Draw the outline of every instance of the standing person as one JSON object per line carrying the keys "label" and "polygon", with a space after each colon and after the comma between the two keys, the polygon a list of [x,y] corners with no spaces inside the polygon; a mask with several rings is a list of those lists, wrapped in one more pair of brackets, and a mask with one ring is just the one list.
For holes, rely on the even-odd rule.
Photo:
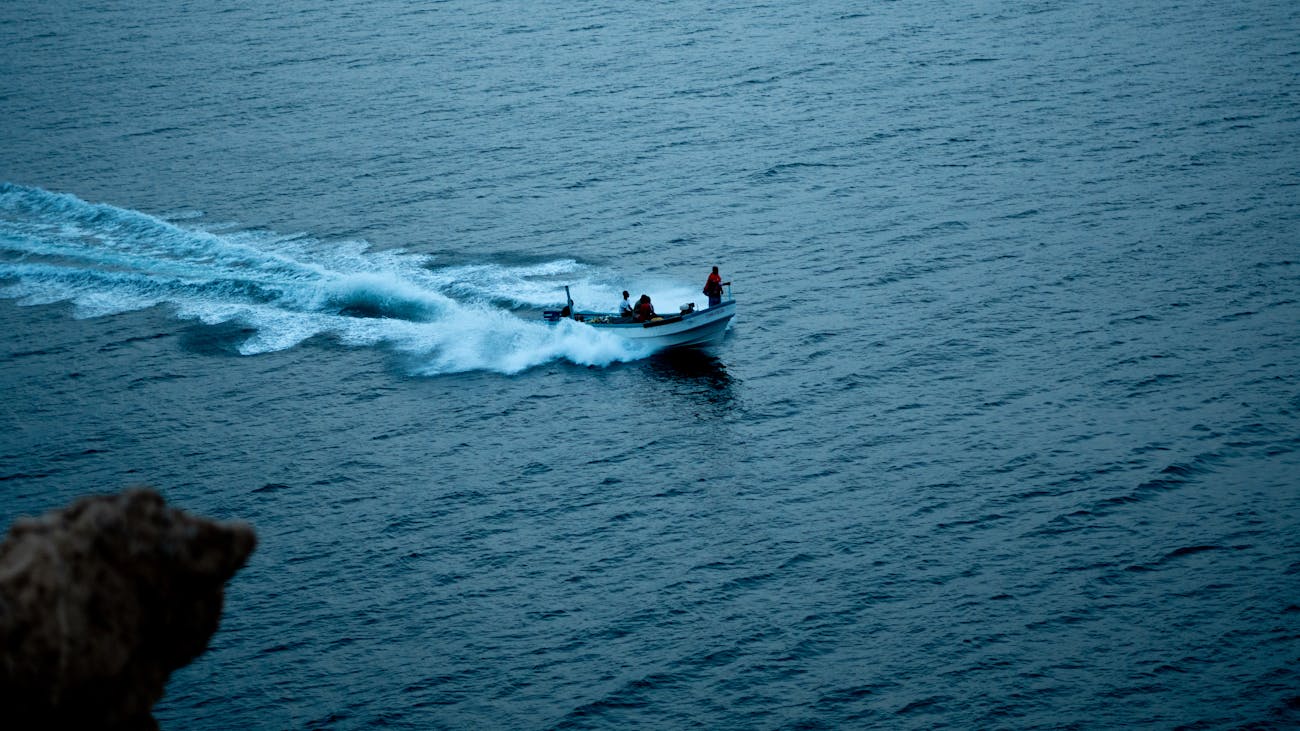
{"label": "standing person", "polygon": [[627,317],[633,314],[634,307],[630,300],[630,293],[626,290],[622,292],[622,299],[618,308],[618,313],[620,317]]}
{"label": "standing person", "polygon": [[642,293],[635,308],[635,313],[634,318],[636,322],[648,322],[656,316],[652,303],[648,295]]}
{"label": "standing person", "polygon": [[721,304],[724,284],[729,285],[730,282],[722,283],[718,266],[713,266],[702,292],[708,296],[709,307],[717,306]]}

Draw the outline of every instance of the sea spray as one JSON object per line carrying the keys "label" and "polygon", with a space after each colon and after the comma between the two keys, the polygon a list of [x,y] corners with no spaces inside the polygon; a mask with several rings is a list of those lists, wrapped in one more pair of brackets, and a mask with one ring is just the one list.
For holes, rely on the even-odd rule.
{"label": "sea spray", "polygon": [[[165,304],[179,317],[213,325],[236,323],[251,331],[236,350],[248,356],[290,348],[321,334],[353,347],[386,347],[410,356],[413,371],[429,375],[482,369],[511,374],[554,360],[599,366],[646,357],[650,351],[573,322],[543,324],[532,310],[563,304],[563,285],[569,283],[581,308],[611,310],[621,287],[646,288],[647,282],[622,283],[619,274],[567,259],[511,266],[488,262],[440,268],[430,256],[398,250],[373,250],[364,241],[324,242],[302,234],[285,235],[260,230],[210,231],[191,220],[183,226],[146,214],[34,188],[3,184],[0,197],[0,295],[27,305],[71,302],[75,318],[103,317]],[[655,282],[671,301],[688,297],[686,287]]]}

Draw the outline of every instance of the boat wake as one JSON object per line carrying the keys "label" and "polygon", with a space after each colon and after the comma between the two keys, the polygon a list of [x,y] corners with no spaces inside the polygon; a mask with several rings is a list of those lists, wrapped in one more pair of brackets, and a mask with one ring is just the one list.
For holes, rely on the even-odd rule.
{"label": "boat wake", "polygon": [[443,267],[433,257],[399,250],[375,251],[363,242],[323,242],[302,234],[286,235],[221,227],[202,228],[39,189],[0,183],[0,295],[27,306],[70,301],[76,318],[93,318],[159,306],[172,307],[177,317],[213,325],[232,323],[252,332],[238,346],[239,353],[251,355],[290,348],[313,336],[328,335],[351,347],[387,347],[411,356],[417,373],[434,374],[480,370],[514,373],[555,360],[599,366],[646,357],[650,352],[621,338],[567,321],[550,325],[526,319],[515,311],[562,305],[561,282],[572,283],[575,300],[603,310],[617,301],[617,275],[569,259],[515,266],[488,263]]}

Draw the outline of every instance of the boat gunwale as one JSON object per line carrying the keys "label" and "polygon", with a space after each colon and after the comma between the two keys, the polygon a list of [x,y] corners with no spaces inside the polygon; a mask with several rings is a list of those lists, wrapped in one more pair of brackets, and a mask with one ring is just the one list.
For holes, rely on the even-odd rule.
{"label": "boat gunwale", "polygon": [[554,322],[564,319],[569,319],[598,328],[613,328],[628,329],[638,327],[645,329],[689,321],[709,313],[716,313],[720,310],[736,304],[734,298],[713,306],[665,316],[660,316],[656,319],[644,322],[629,321],[625,322],[613,322],[609,321],[593,322],[587,319],[576,319],[580,316],[587,318],[608,318],[617,320],[624,319],[615,314],[600,312],[581,311],[575,312],[573,318],[569,318],[560,316],[560,311],[544,311],[543,315],[549,322]]}

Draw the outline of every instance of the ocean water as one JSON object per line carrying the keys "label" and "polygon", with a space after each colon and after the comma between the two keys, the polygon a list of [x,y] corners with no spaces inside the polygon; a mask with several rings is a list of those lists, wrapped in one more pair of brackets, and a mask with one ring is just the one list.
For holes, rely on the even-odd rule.
{"label": "ocean water", "polygon": [[[225,615],[208,653],[174,675],[156,713],[163,728],[1223,729],[1297,727],[1300,714],[1300,6],[1286,0],[1102,2],[488,2],[76,3],[0,4],[0,385],[0,526],[90,493],[149,483],[188,511],[254,523],[262,543],[229,587]],[[574,324],[539,322],[570,284],[579,308],[612,309],[621,289],[651,294],[661,311],[694,300],[712,264],[731,282],[739,312],[724,343],[709,352],[647,353]]]}

